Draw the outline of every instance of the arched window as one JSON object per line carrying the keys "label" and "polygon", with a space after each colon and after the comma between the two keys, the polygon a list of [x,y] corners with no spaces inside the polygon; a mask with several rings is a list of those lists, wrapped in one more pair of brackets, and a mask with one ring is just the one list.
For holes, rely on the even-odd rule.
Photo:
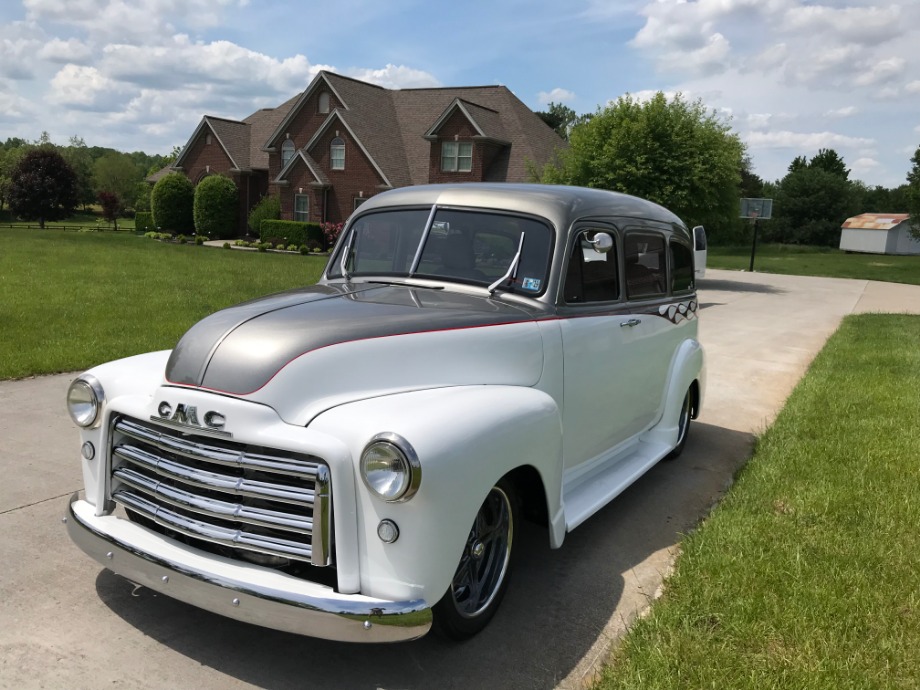
{"label": "arched window", "polygon": [[336,170],[344,170],[345,166],[345,143],[343,139],[338,136],[331,141],[330,150],[331,169]]}
{"label": "arched window", "polygon": [[284,167],[293,156],[295,148],[293,141],[289,139],[285,139],[282,145],[282,167]]}
{"label": "arched window", "polygon": [[322,114],[329,113],[330,109],[330,93],[323,91],[325,92],[320,93],[318,101],[318,112]]}

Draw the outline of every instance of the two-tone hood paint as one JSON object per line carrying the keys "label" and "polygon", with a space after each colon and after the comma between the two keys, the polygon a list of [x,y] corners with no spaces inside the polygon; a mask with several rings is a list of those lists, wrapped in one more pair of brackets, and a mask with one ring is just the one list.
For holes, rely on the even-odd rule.
{"label": "two-tone hood paint", "polygon": [[520,307],[476,295],[435,289],[366,283],[350,285],[320,285],[263,298],[218,312],[197,323],[183,336],[170,357],[165,372],[168,383],[203,388],[293,410],[305,406],[314,412],[333,404],[389,391],[448,385],[487,384],[535,385],[542,371],[542,342],[532,313]]}

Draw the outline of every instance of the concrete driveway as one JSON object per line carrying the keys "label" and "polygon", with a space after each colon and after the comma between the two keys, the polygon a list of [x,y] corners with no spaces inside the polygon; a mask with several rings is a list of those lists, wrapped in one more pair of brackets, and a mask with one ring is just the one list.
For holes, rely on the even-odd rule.
{"label": "concrete driveway", "polygon": [[103,687],[288,688],[578,688],[590,681],[614,641],[655,596],[677,550],[678,541],[715,503],[749,455],[754,436],[768,425],[801,375],[845,314],[866,311],[920,311],[920,288],[862,281],[710,271],[701,285],[701,336],[707,350],[709,384],[704,414],[694,426],[684,454],[678,461],[659,465],[611,505],[567,537],[562,550],[550,551],[544,533],[534,527],[524,530],[512,586],[496,619],[484,633],[463,645],[449,645],[432,636],[411,643],[389,646],[352,646],[279,633],[225,619],[141,589],[101,569],[68,541],[61,520],[66,497],[81,487],[76,431],[64,410],[63,399],[71,374],[0,383],[0,439],[0,676],[0,687],[93,688]]}

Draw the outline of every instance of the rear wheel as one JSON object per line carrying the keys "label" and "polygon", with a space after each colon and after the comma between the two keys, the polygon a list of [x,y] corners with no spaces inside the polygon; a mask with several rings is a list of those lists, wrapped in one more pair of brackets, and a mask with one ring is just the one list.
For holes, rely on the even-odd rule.
{"label": "rear wheel", "polygon": [[462,640],[473,636],[485,627],[497,610],[506,590],[510,574],[513,536],[517,520],[517,510],[514,491],[509,482],[503,480],[492,488],[479,510],[470,531],[450,587],[443,597],[434,607],[434,626],[439,633],[451,639]]}
{"label": "rear wheel", "polygon": [[688,436],[692,414],[692,407],[691,390],[688,390],[682,403],[678,425],[678,435],[677,444],[671,452],[665,458],[671,460],[677,458],[683,451]]}

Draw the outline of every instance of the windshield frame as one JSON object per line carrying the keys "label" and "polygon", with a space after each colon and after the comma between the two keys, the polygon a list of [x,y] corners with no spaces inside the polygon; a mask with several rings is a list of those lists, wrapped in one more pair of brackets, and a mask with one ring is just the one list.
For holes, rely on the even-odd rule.
{"label": "windshield frame", "polygon": [[[466,206],[453,204],[407,205],[380,207],[355,216],[349,222],[334,250],[327,265],[324,278],[328,280],[364,280],[372,278],[384,278],[390,282],[403,280],[434,281],[442,283],[479,287],[490,292],[496,291],[507,292],[531,298],[538,298],[546,294],[550,281],[556,242],[557,231],[553,223],[546,217],[519,211],[488,207]],[[443,212],[455,212],[463,214],[481,214],[496,219],[504,218],[539,224],[547,233],[534,232],[534,227],[516,230],[517,234],[511,237],[515,251],[520,248],[520,235],[531,235],[524,243],[524,253],[528,248],[540,251],[541,246],[546,257],[538,255],[529,257],[531,273],[535,273],[538,268],[541,274],[529,277],[530,285],[539,284],[538,289],[524,289],[523,282],[516,277],[520,272],[521,258],[517,271],[500,281],[499,285],[493,288],[496,278],[505,275],[515,255],[513,250],[494,275],[483,278],[466,278],[460,276],[420,270],[426,251],[433,236],[432,230],[439,222],[438,215]],[[411,255],[411,265],[404,271],[363,271],[341,266],[347,254],[354,246],[362,244],[361,239],[354,243],[355,227],[372,216],[402,211],[426,212],[426,220],[417,244]]]}

